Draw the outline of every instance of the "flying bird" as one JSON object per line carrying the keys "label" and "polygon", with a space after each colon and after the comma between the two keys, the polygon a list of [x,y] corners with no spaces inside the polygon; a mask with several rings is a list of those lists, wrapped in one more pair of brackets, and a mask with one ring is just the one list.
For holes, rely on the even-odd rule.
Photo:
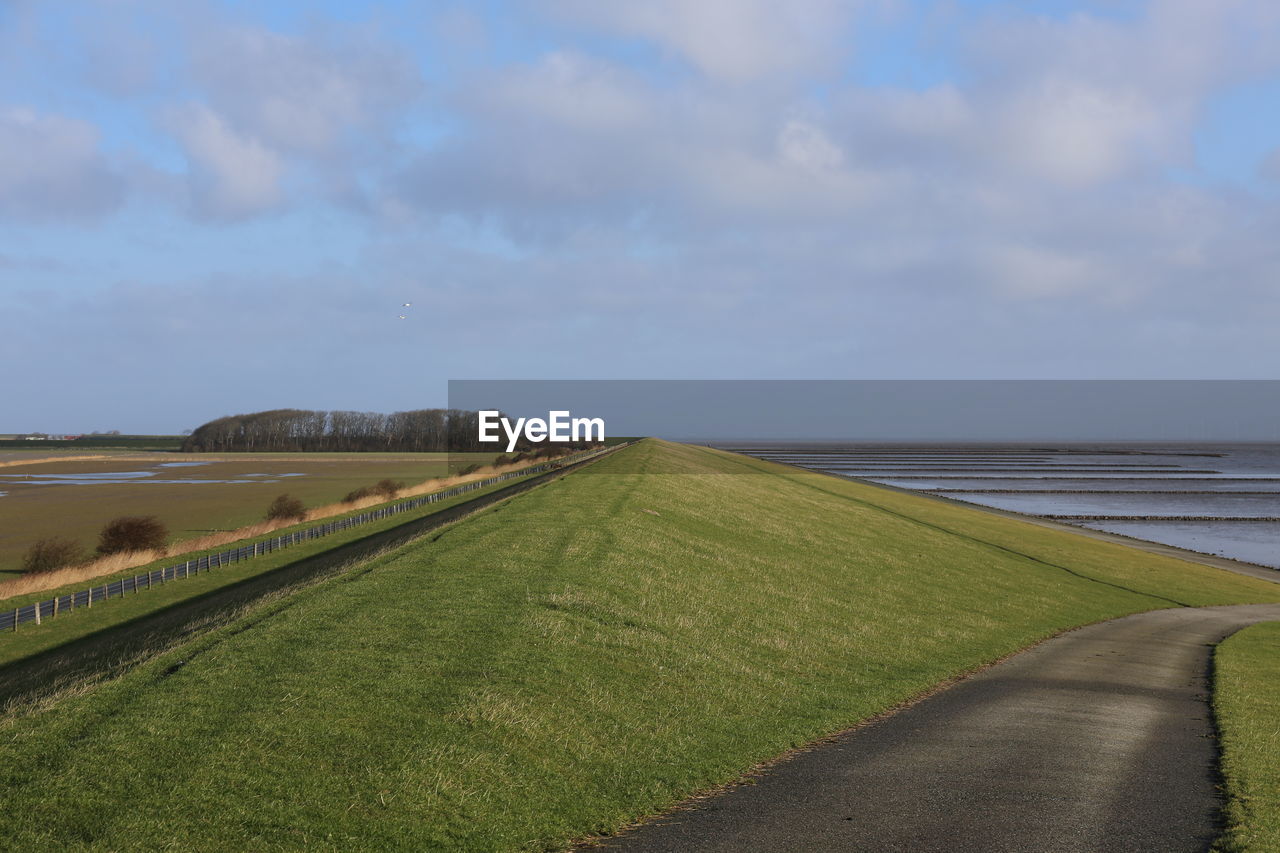
{"label": "flying bird", "polygon": [[412,303],[411,302],[407,302],[402,304],[402,307],[411,307]]}
{"label": "flying bird", "polygon": [[399,319],[403,320],[407,319],[406,315],[401,314],[403,315],[398,315]]}

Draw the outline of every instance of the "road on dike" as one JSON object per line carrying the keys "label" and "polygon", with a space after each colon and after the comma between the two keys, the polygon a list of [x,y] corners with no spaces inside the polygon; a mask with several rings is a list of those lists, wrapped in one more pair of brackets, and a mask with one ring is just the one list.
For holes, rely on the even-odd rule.
{"label": "road on dike", "polygon": [[944,852],[1205,851],[1218,834],[1219,798],[1209,676],[1213,645],[1248,624],[1280,619],[1280,604],[1154,610],[1074,630],[1035,646],[880,721],[849,732],[777,764],[753,781],[688,805],[598,845],[604,849],[637,853],[878,851]]}

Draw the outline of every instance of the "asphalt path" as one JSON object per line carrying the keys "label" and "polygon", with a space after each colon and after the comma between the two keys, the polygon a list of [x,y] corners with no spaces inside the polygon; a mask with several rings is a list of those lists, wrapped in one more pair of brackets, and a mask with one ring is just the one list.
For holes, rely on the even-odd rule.
{"label": "asphalt path", "polygon": [[1216,744],[1209,704],[1212,647],[1238,629],[1260,621],[1280,620],[1280,604],[1155,610],[1077,629],[1028,649],[900,712],[791,757],[748,782],[691,803],[598,846],[633,853],[879,851],[1016,853],[1090,851],[1204,851],[1220,832]]}

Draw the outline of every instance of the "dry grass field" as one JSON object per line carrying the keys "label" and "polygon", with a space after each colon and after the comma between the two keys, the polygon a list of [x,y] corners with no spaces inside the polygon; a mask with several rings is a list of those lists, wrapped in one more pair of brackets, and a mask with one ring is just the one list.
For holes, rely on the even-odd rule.
{"label": "dry grass field", "polygon": [[[273,498],[286,491],[311,506],[333,503],[355,489],[388,478],[412,484],[447,474],[448,454],[403,453],[186,455],[175,453],[105,453],[97,458],[62,459],[46,451],[10,451],[0,453],[0,580],[15,577],[23,555],[34,541],[52,535],[78,540],[91,550],[104,523],[120,515],[157,515],[169,528],[172,541],[187,540],[213,532],[238,528],[261,519]],[[495,454],[468,454],[468,460],[483,463]],[[455,464],[462,455],[452,454]]]}
{"label": "dry grass field", "polygon": [[136,456],[136,453],[127,451],[91,450],[63,451],[37,450],[26,451],[16,450],[0,450],[0,467],[7,467],[27,465],[48,461],[72,461],[91,458],[104,458],[112,456]]}

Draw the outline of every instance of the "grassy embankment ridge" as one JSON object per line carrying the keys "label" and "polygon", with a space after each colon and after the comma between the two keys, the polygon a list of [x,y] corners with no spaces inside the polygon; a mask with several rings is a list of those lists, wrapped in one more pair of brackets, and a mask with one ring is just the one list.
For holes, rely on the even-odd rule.
{"label": "grassy embankment ridge", "polygon": [[1280,671],[1280,623],[1265,623],[1244,629],[1221,643],[1215,655],[1215,709],[1222,738],[1223,758],[1222,763],[1228,801],[1226,811],[1227,830],[1218,849],[1231,852],[1280,850]]}
{"label": "grassy embankment ridge", "polygon": [[[25,623],[17,631],[0,633],[0,667],[167,609],[175,605],[193,600],[326,553],[334,549],[439,513],[479,497],[488,495],[520,482],[496,484],[414,510],[309,541],[281,550],[158,586],[135,595],[131,593],[88,608],[81,608],[38,626]],[[125,576],[140,574],[179,562],[224,550],[226,545],[217,546],[168,556],[144,564],[51,589],[17,595],[0,600],[0,606],[11,609],[83,589],[90,584],[99,586]],[[271,527],[269,532],[239,540],[236,545],[251,544],[312,526],[317,522],[311,520],[293,525]],[[358,514],[365,509],[356,509],[324,519],[330,521]],[[387,504],[402,502],[402,497]]]}
{"label": "grassy embankment ridge", "polygon": [[[492,485],[419,508],[261,556],[160,585],[139,594],[128,594],[91,608],[81,608],[40,625],[24,624],[16,631],[0,632],[0,667],[75,641],[202,597],[333,551],[338,548],[434,515],[524,482],[519,479]],[[239,530],[235,536],[210,538],[209,547],[195,548],[197,542],[151,561],[143,561],[144,553],[120,554],[119,570],[112,569],[110,556],[92,566],[35,576],[47,582],[67,575],[68,583],[58,585],[40,584],[32,591],[0,597],[0,608],[21,607],[120,579],[224,550],[232,538],[238,547],[306,529],[318,520],[335,521],[376,507],[393,505],[413,497],[538,463],[524,465],[488,467],[473,475],[434,480],[408,488],[394,501],[380,501],[374,498],[308,512],[308,519],[297,524],[266,523]],[[15,586],[14,581],[0,581],[0,595]],[[322,510],[343,510],[329,516]]]}
{"label": "grassy embankment ridge", "polygon": [[258,608],[101,686],[2,724],[0,834],[18,846],[272,849],[307,844],[330,849],[548,849],[667,808],[689,794],[728,782],[764,760],[885,711],[947,680],[1073,626],[1156,607],[1279,601],[1280,587],[1266,582],[931,500],[700,448],[647,441],[404,548]]}

